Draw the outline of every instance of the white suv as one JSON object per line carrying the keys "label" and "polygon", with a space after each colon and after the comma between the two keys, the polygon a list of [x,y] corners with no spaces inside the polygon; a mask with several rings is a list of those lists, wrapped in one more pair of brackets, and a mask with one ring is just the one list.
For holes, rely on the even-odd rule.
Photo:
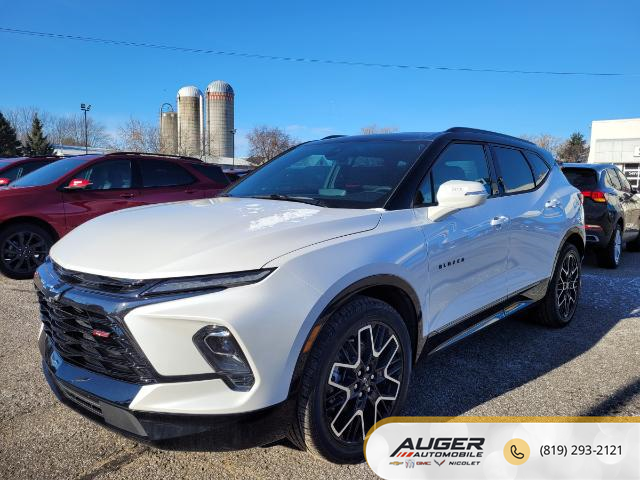
{"label": "white suv", "polygon": [[127,435],[165,447],[236,448],[268,443],[287,436],[300,446],[333,462],[361,462],[363,438],[378,419],[399,413],[408,390],[413,365],[422,353],[432,354],[526,307],[535,306],[539,321],[554,328],[566,325],[573,317],[579,297],[581,263],[585,242],[581,194],[568,182],[549,153],[528,142],[497,133],[457,127],[440,133],[395,134],[331,138],[305,143],[281,155],[235,184],[219,198],[141,207],[104,215],[77,228],[57,243],[35,277],[43,323],[40,341],[45,376],[61,401],[94,420]]}

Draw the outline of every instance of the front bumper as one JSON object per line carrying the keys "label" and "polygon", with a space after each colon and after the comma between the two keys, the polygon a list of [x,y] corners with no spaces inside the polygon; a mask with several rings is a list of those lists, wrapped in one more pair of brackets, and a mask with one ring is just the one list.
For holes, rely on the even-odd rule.
{"label": "front bumper", "polygon": [[165,449],[196,450],[210,451],[248,448],[268,444],[285,437],[293,416],[293,402],[289,400],[268,408],[240,414],[210,415],[157,413],[133,410],[128,406],[143,386],[118,380],[81,368],[63,360],[52,348],[45,334],[41,333],[39,341],[44,375],[52,390],[61,402],[92,421],[133,439]]}

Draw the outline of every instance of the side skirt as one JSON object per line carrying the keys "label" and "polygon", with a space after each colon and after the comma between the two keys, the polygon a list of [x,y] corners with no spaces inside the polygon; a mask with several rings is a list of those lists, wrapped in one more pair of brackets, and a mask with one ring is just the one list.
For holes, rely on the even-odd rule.
{"label": "side skirt", "polygon": [[444,349],[473,334],[509,316],[530,306],[544,298],[548,287],[549,279],[547,278],[516,293],[494,304],[484,308],[479,311],[454,322],[444,330],[435,331],[428,336],[425,349],[429,355]]}

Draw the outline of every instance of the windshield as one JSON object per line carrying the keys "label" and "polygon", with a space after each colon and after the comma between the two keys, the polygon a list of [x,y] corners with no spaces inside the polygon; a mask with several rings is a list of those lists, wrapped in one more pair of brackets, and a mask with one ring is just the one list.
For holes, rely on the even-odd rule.
{"label": "windshield", "polygon": [[341,208],[371,208],[382,207],[390,195],[430,142],[426,141],[346,141],[342,142],[316,142],[302,145],[272,161],[251,175],[245,178],[227,192],[228,197],[246,197],[271,198],[278,200],[296,199],[325,206]]}
{"label": "windshield", "polygon": [[40,186],[47,185],[56,181],[74,169],[84,164],[91,159],[96,158],[96,156],[79,156],[77,157],[71,157],[62,159],[49,164],[11,183],[11,187],[21,187]]}

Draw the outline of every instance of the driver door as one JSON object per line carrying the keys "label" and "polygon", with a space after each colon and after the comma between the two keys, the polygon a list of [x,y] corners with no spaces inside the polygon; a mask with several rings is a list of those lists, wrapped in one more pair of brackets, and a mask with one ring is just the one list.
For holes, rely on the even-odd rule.
{"label": "driver door", "polygon": [[[463,325],[465,320],[482,310],[504,299],[507,294],[507,285],[505,277],[509,242],[509,228],[508,219],[500,213],[504,199],[498,196],[485,146],[477,143],[452,143],[444,150],[436,161],[420,187],[419,199],[420,207],[414,210],[422,226],[428,253],[429,282],[428,319],[430,333],[441,333],[455,325]],[[476,207],[459,210],[437,221],[430,221],[428,217],[429,206],[437,206],[437,191],[440,185],[449,180],[468,180],[482,182],[490,195],[485,203]]]}
{"label": "driver door", "polygon": [[138,191],[132,187],[132,161],[128,159],[113,159],[92,164],[81,172],[74,175],[74,179],[88,180],[91,184],[82,189],[75,190],[63,188],[62,192],[65,212],[67,232],[81,224],[100,215],[141,204],[137,201]]}

